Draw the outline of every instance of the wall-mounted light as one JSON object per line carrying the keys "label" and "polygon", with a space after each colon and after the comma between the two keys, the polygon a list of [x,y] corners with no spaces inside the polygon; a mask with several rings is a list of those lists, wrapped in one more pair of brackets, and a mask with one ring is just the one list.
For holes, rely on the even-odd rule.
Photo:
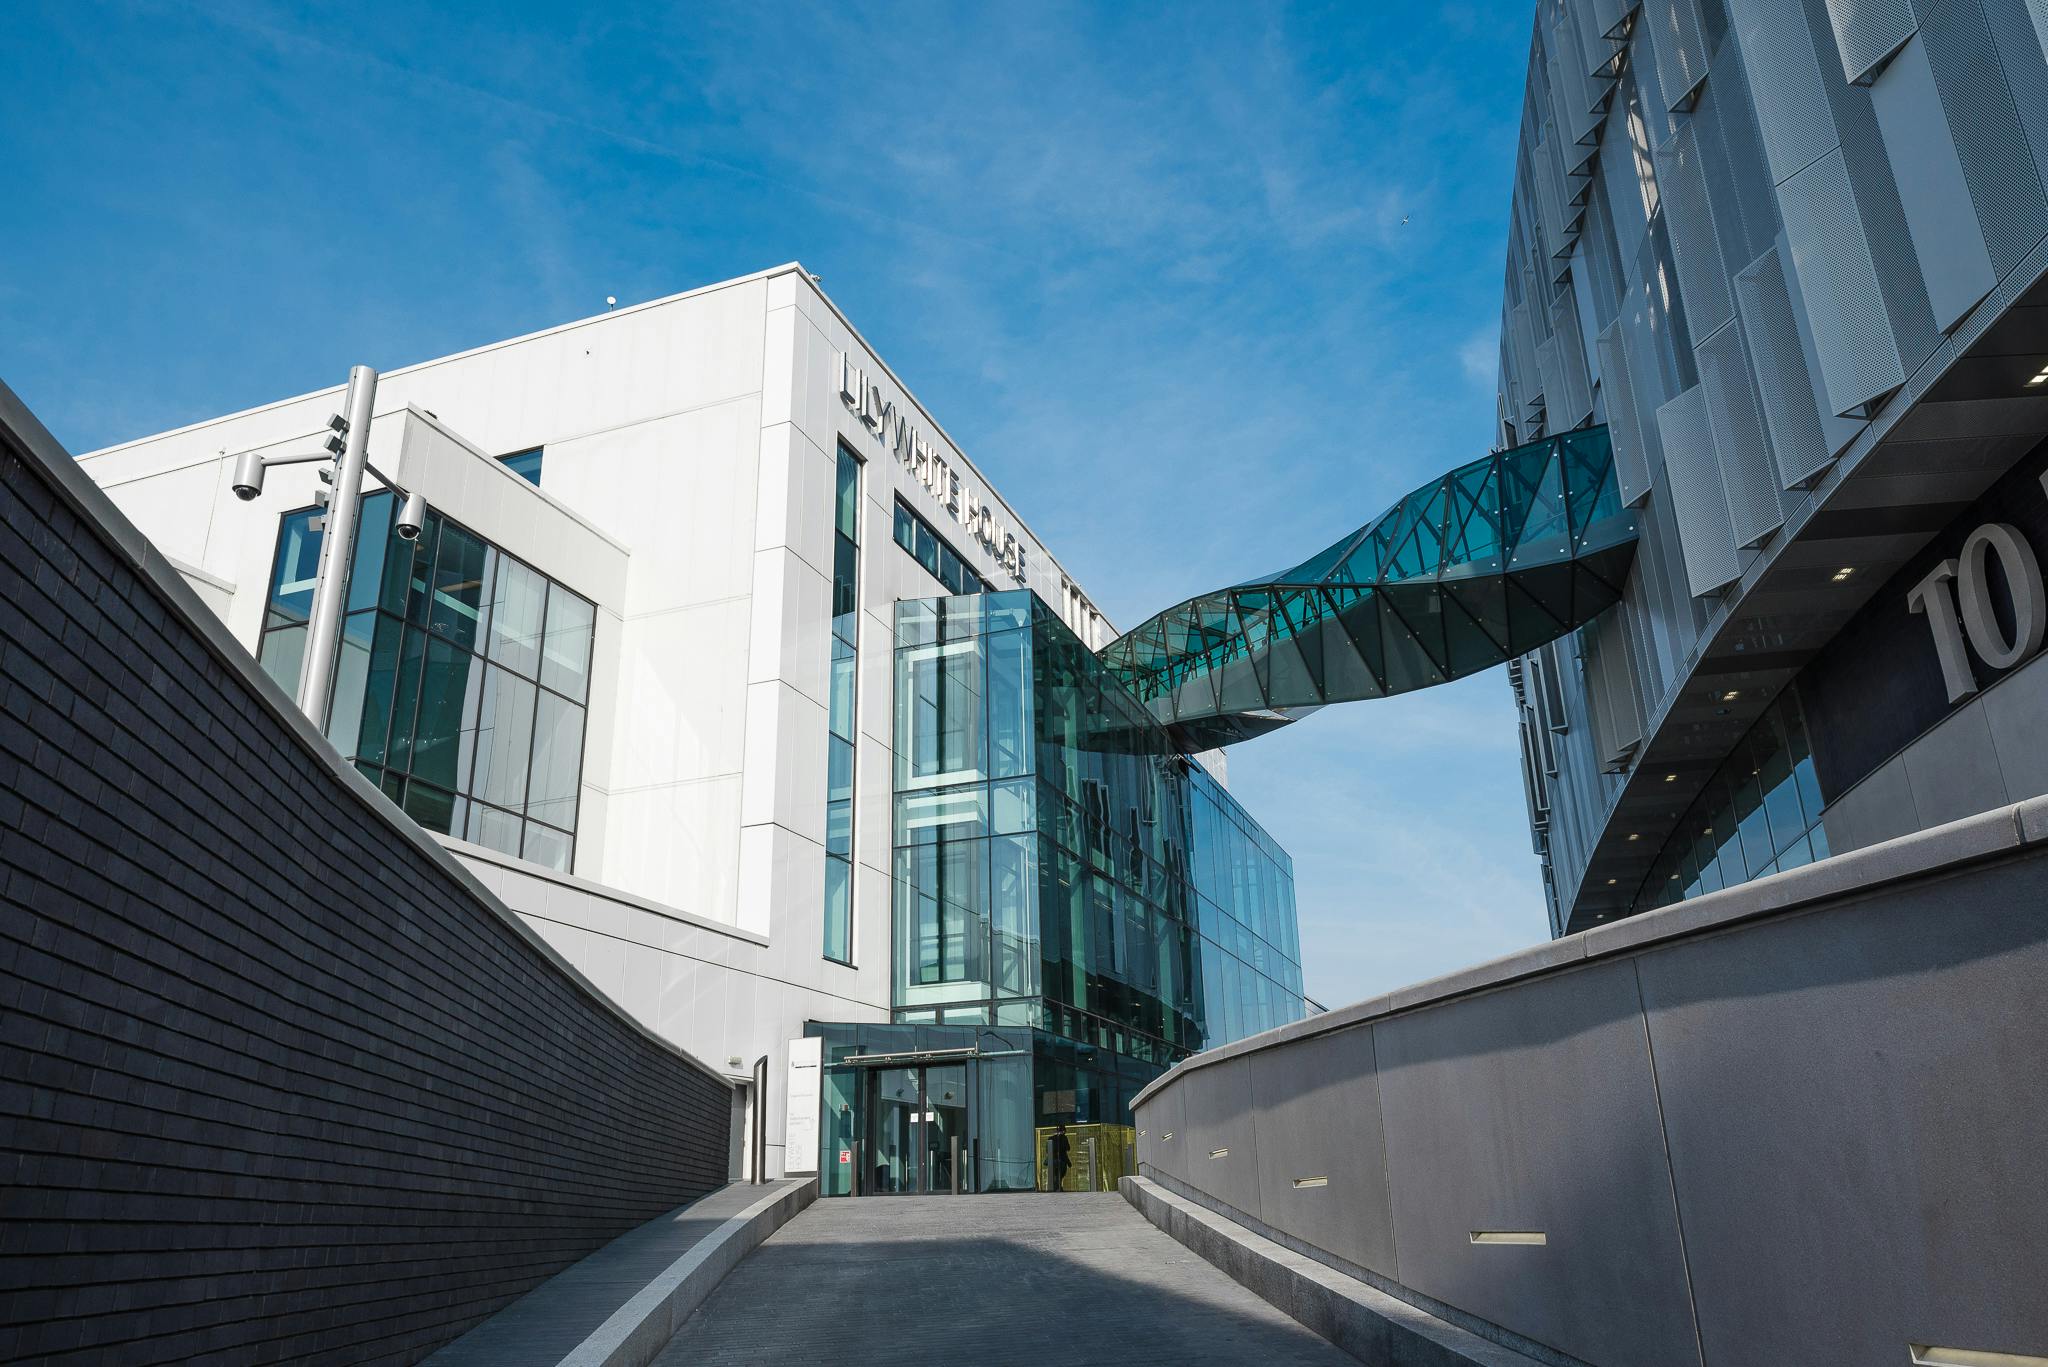
{"label": "wall-mounted light", "polygon": [[2048,366],[2045,366],[2025,383],[2029,387],[2037,387],[2048,383]]}
{"label": "wall-mounted light", "polygon": [[1845,567],[1838,568],[1831,577],[1831,582],[1840,583],[1847,581],[1854,574],[1854,567]]}
{"label": "wall-mounted light", "polygon": [[1547,1245],[1547,1235],[1540,1231],[1470,1231],[1470,1242],[1475,1245],[1511,1245],[1540,1246]]}
{"label": "wall-mounted light", "polygon": [[1739,690],[1735,690],[1731,689],[1724,692],[1721,699],[1724,702],[1731,702],[1735,700],[1739,697]]}
{"label": "wall-mounted light", "polygon": [[1632,842],[1639,841],[1641,837],[1639,832],[1632,832],[1627,835],[1627,841]]}
{"label": "wall-mounted light", "polygon": [[1675,772],[1665,774],[1663,781],[1667,783],[1674,782],[1678,776]]}

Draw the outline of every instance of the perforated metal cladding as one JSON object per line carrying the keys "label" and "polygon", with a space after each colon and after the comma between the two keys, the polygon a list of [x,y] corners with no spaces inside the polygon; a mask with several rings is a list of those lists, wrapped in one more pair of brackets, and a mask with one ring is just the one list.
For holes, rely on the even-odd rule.
{"label": "perforated metal cladding", "polygon": [[1702,387],[1695,385],[1658,409],[1657,416],[1665,457],[1665,482],[1683,555],[1687,582],[1694,597],[1711,593],[1739,578],[1740,566],[1727,503],[1722,491],[1720,466]]}
{"label": "perforated metal cladding", "polygon": [[[1948,0],[1928,16],[1920,36],[1968,187],[1968,193],[1996,275],[2002,277],[2048,234],[2048,203],[2000,52],[1995,47],[1980,0]],[[2011,54],[2030,61],[2032,54]],[[1895,167],[1902,176],[1911,168]]]}
{"label": "perforated metal cladding", "polygon": [[1716,54],[1715,78],[1703,88],[1693,117],[1709,199],[1714,208],[1724,274],[1732,275],[1773,242],[1780,228],[1775,190],[1749,98],[1749,90],[1739,52],[1729,43]]}
{"label": "perforated metal cladding", "polygon": [[1531,174],[1537,193],[1537,211],[1542,224],[1542,254],[1545,259],[1544,280],[1553,282],[1562,266],[1555,258],[1567,247],[1562,168],[1547,140],[1556,136],[1554,126],[1544,128],[1545,140],[1533,148],[1530,164]]}
{"label": "perforated metal cladding", "polygon": [[1650,460],[1644,444],[1643,425],[1627,363],[1619,318],[1596,339],[1598,361],[1620,497],[1629,507],[1639,504],[1650,493]]}
{"label": "perforated metal cladding", "polygon": [[1734,540],[1741,548],[1756,545],[1782,524],[1777,473],[1757,401],[1740,328],[1732,323],[1696,346],[1695,355],[1727,504]]}
{"label": "perforated metal cladding", "polygon": [[1732,316],[1732,305],[1713,208],[1708,196],[1694,126],[1688,122],[1657,150],[1656,167],[1666,225],[1688,323],[1695,336],[1708,334],[1722,327]]}
{"label": "perforated metal cladding", "polygon": [[1735,286],[1740,324],[1754,364],[1759,402],[1781,485],[1786,488],[1808,485],[1833,462],[1813,399],[1813,390],[1781,264],[1774,246],[1736,275]]}
{"label": "perforated metal cladding", "polygon": [[1921,34],[1913,37],[1900,49],[1870,86],[1870,101],[1882,134],[1935,325],[1945,331],[1959,322],[1997,284],[1997,275],[1975,210],[1973,197]]}
{"label": "perforated metal cladding", "polygon": [[1554,301],[1551,314],[1552,342],[1556,348],[1555,361],[1560,389],[1551,402],[1553,426],[1561,429],[1580,425],[1592,411],[1591,381],[1587,370],[1585,347],[1574,290],[1562,290]]}
{"label": "perforated metal cladding", "polygon": [[1627,634],[1628,626],[1624,612],[1617,606],[1582,629],[1580,636],[1584,658],[1587,695],[1596,755],[1603,769],[1611,772],[1621,767],[1642,738],[1642,717]]}
{"label": "perforated metal cladding", "polygon": [[1810,319],[1824,386],[1834,413],[1848,413],[1900,386],[1905,372],[1841,150],[1837,148],[1780,186],[1780,204],[1793,271]]}
{"label": "perforated metal cladding", "polygon": [[1835,35],[1844,79],[1853,83],[1862,81],[1871,69],[1893,53],[1914,31],[1919,23],[1912,0],[1827,0],[1826,6]]}
{"label": "perforated metal cladding", "polygon": [[1639,29],[1652,44],[1662,98],[1667,109],[1684,109],[1707,74],[1707,52],[1698,12],[1693,0],[1643,0]]}
{"label": "perforated metal cladding", "polygon": [[1800,4],[1777,0],[1730,0],[1731,15],[1744,62],[1748,88],[1773,184],[1782,183],[1839,144],[1812,31]]}
{"label": "perforated metal cladding", "polygon": [[1579,43],[1569,16],[1561,13],[1547,35],[1549,81],[1555,120],[1571,146],[1565,153],[1566,170],[1577,170],[1594,152],[1593,132],[1597,122],[1594,110],[1597,101],[1592,80],[1581,67]]}
{"label": "perforated metal cladding", "polygon": [[1573,420],[1559,370],[1559,346],[1557,337],[1553,336],[1544,341],[1537,349],[1539,373],[1548,429],[1555,430],[1569,427]]}

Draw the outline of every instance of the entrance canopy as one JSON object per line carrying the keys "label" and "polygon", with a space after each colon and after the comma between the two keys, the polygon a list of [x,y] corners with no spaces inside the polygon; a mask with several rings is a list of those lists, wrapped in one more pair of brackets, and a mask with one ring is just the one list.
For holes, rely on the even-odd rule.
{"label": "entrance canopy", "polygon": [[1193,598],[1163,612],[1101,649],[1102,662],[1188,751],[1223,745],[1275,729],[1327,704],[1380,697],[1438,684],[1502,663],[1583,625],[1619,599],[1635,549],[1637,521],[1620,500],[1607,429],[1603,425],[1555,435],[1466,464],[1409,494],[1377,518],[1295,567]]}

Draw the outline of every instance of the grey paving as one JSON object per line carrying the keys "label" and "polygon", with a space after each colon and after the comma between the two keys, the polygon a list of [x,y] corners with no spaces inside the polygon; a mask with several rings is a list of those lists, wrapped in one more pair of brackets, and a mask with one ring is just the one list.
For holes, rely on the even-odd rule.
{"label": "grey paving", "polygon": [[1202,1367],[1206,1364],[1270,1367],[1355,1367],[1355,1360],[1250,1292],[1148,1223],[1119,1194],[840,1199],[819,1201],[776,1233],[741,1264],[685,1324],[656,1361],[656,1367],[728,1367],[732,1364],[830,1363],[834,1366],[960,1364],[976,1367]]}

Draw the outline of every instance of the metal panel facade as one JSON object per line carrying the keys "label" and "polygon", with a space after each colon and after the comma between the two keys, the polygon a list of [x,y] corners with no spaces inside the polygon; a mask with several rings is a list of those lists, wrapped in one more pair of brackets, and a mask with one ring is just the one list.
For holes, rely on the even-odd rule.
{"label": "metal panel facade", "polygon": [[1694,386],[1659,408],[1657,416],[1666,456],[1666,483],[1677,523],[1688,585],[1695,596],[1711,593],[1739,577],[1740,569],[1733,526],[1719,477],[1720,465],[1703,387]]}

